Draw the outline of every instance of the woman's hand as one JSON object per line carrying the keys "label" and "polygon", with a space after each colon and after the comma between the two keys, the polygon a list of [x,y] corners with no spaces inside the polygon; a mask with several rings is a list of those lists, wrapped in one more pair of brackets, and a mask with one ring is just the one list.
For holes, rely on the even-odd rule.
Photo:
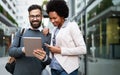
{"label": "woman's hand", "polygon": [[46,52],[45,51],[40,49],[37,49],[33,51],[33,55],[39,59],[42,60],[46,57]]}
{"label": "woman's hand", "polygon": [[56,53],[60,54],[61,52],[61,48],[56,46],[50,46],[48,47],[49,49],[52,53]]}
{"label": "woman's hand", "polygon": [[61,48],[56,46],[52,46],[48,44],[45,43],[45,46],[49,48],[52,53],[56,53],[60,54],[61,52]]}

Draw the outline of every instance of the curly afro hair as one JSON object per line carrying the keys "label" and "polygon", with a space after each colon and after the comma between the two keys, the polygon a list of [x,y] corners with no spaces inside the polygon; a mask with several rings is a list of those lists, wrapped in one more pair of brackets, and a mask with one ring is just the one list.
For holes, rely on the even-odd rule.
{"label": "curly afro hair", "polygon": [[47,10],[46,11],[49,15],[49,12],[53,12],[54,11],[61,17],[67,18],[69,14],[69,9],[65,1],[63,0],[52,0],[48,2],[46,6]]}

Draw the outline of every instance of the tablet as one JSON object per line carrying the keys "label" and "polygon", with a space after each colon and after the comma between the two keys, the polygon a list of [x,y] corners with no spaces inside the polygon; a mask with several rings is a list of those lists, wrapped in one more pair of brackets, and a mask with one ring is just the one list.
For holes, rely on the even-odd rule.
{"label": "tablet", "polygon": [[33,56],[33,50],[38,49],[42,49],[42,42],[41,37],[23,37],[23,41],[25,50],[25,55],[28,56]]}

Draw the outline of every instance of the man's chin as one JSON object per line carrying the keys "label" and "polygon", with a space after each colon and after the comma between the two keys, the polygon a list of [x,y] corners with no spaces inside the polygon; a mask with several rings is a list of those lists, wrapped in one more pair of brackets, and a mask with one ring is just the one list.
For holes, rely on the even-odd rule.
{"label": "man's chin", "polygon": [[33,24],[32,27],[36,29],[40,27],[41,26],[37,24]]}
{"label": "man's chin", "polygon": [[34,29],[38,29],[40,27],[33,27]]}
{"label": "man's chin", "polygon": [[32,27],[36,29],[40,27],[41,26],[40,23],[36,22],[32,22],[31,25]]}

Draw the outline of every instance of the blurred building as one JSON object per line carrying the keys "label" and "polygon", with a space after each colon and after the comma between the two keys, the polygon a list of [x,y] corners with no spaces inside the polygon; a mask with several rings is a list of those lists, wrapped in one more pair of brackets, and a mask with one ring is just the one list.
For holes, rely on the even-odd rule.
{"label": "blurred building", "polygon": [[[77,21],[80,26],[80,27],[83,32],[84,37],[85,35],[86,45],[87,43],[88,54],[90,55],[94,54],[96,57],[105,58],[109,58],[107,59],[114,58],[112,59],[120,58],[120,26],[120,0],[74,0],[76,1],[70,0],[69,3],[71,11],[70,18],[73,22],[73,20]],[[74,11],[72,10],[75,9]]]}
{"label": "blurred building", "polygon": [[6,55],[7,51],[8,48],[10,44],[10,40],[12,40],[10,38],[11,34],[15,32],[17,28],[16,15],[16,7],[15,3],[16,5],[16,0],[0,0],[0,56],[2,56]]}
{"label": "blurred building", "polygon": [[[86,44],[87,44],[88,54],[91,55],[94,53],[96,57],[107,58],[120,58],[120,53],[119,49],[120,45],[120,14],[119,16],[120,10],[120,0],[81,0],[66,0],[67,3],[69,7],[70,11],[68,19],[72,20],[70,21],[75,21],[78,23],[81,30],[82,31],[85,38]],[[3,49],[4,42],[7,40],[7,36],[9,38],[11,37],[9,36],[17,30],[17,27],[23,27],[27,25],[27,26],[29,25],[28,18],[27,10],[28,6],[32,4],[37,4],[35,3],[42,5],[46,4],[47,1],[50,1],[48,0],[42,0],[30,1],[29,3],[29,0],[1,0],[0,3],[0,42],[0,50],[4,50]],[[48,17],[46,13],[44,15],[44,16],[47,20],[49,25],[47,26],[51,28],[53,27],[52,24],[50,24],[48,19],[46,18]],[[44,12],[45,12],[45,6],[43,6]],[[44,24],[46,25],[46,19]],[[40,2],[37,2],[38,1]]]}

